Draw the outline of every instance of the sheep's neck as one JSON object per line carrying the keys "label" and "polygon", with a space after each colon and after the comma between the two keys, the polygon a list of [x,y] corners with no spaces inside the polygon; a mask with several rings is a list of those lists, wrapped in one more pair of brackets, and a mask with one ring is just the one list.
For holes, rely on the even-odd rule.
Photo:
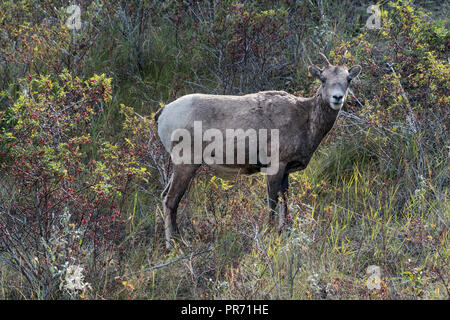
{"label": "sheep's neck", "polygon": [[320,88],[317,93],[310,101],[311,105],[309,109],[309,127],[308,136],[309,144],[313,152],[317,148],[324,137],[330,131],[333,126],[338,114],[338,111],[331,109],[328,102],[324,101],[322,97],[321,88]]}

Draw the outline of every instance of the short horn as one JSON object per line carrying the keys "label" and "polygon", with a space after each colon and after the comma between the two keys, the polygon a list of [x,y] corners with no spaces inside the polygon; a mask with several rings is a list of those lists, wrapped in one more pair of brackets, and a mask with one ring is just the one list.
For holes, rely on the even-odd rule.
{"label": "short horn", "polygon": [[321,52],[319,52],[319,56],[320,54],[326,61],[329,67],[330,65],[331,67],[331,64],[325,55]]}

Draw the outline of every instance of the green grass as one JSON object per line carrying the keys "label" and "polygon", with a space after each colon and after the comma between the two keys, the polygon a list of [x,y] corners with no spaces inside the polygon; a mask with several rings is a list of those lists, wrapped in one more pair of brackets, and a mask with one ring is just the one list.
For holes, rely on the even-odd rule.
{"label": "green grass", "polygon": [[[400,135],[381,128],[369,127],[341,118],[336,126],[314,155],[306,170],[291,174],[289,200],[290,228],[281,235],[267,228],[266,194],[263,175],[240,177],[224,183],[204,173],[195,178],[178,212],[181,237],[172,251],[165,251],[162,212],[157,171],[152,172],[154,179],[147,184],[137,185],[123,212],[127,221],[117,250],[107,252],[101,258],[109,261],[105,273],[98,278],[87,276],[86,280],[92,286],[83,294],[71,298],[105,299],[449,299],[449,239],[448,150],[440,147],[446,144],[426,131],[415,135]],[[201,69],[200,77],[211,76],[209,84],[212,90],[219,85],[211,75],[206,54],[199,49],[189,54],[185,49],[189,39],[178,38],[171,23],[146,27],[139,44],[142,59],[137,58],[135,43],[122,35],[120,23],[108,26],[97,40],[83,66],[85,74],[104,73],[113,78],[114,97],[92,128],[91,135],[94,142],[102,135],[112,142],[123,138],[119,108],[121,103],[132,106],[137,113],[148,116],[162,104],[190,92],[206,89],[188,82]],[[303,76],[310,57],[315,63],[318,50],[334,48],[342,39],[360,32],[357,26],[367,15],[363,6],[353,13],[346,13],[346,6],[334,1],[301,2],[301,10],[305,15],[304,31],[306,48],[300,49],[300,42],[285,54],[298,60],[297,77],[285,90],[296,91],[310,85],[310,79]],[[39,299],[39,292],[33,292],[23,275],[0,263],[0,299]],[[381,268],[381,289],[372,291],[367,288],[367,269],[371,264]],[[96,158],[96,143],[92,149],[86,151],[86,158]],[[98,260],[85,262],[87,269],[97,264]],[[322,21],[322,10],[327,17]]]}
{"label": "green grass", "polygon": [[[198,176],[192,185],[184,207],[180,208],[178,216],[183,238],[169,254],[163,254],[162,238],[150,240],[153,245],[136,240],[141,232],[147,232],[153,218],[148,216],[134,217],[133,236],[128,241],[130,246],[127,250],[128,271],[138,272],[129,277],[124,277],[126,284],[119,285],[120,297],[164,299],[182,298],[249,299],[407,299],[415,298],[440,299],[448,298],[448,199],[446,189],[438,189],[439,175],[433,180],[428,180],[422,191],[411,193],[404,200],[405,188],[409,184],[407,171],[400,177],[397,184],[391,183],[389,170],[378,163],[369,161],[362,155],[352,157],[352,165],[345,156],[351,149],[349,145],[336,143],[322,148],[327,150],[328,158],[319,151],[305,171],[292,174],[289,204],[292,225],[282,236],[272,231],[264,232],[268,216],[265,210],[263,177],[241,177],[233,181],[233,187],[226,190],[218,183],[209,183],[211,177],[205,174]],[[381,290],[370,290],[365,286],[369,275],[365,272],[370,264],[381,267]],[[211,246],[212,251],[174,262],[166,267],[148,272],[139,272],[144,268],[169,262],[190,253],[200,251]],[[162,231],[161,217],[157,214],[157,221],[154,227]],[[334,174],[335,167],[341,168],[342,175]],[[160,204],[156,203],[152,210],[161,211]],[[119,297],[110,291],[112,299]],[[142,238],[156,235],[147,233]],[[131,283],[133,288],[124,288]]]}

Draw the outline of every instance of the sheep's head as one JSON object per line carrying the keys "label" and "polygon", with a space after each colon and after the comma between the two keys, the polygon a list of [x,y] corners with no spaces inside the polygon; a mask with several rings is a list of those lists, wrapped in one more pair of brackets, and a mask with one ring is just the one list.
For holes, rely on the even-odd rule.
{"label": "sheep's head", "polygon": [[[310,66],[308,69],[312,76],[319,78],[322,83],[322,99],[328,102],[330,107],[334,110],[340,110],[344,103],[348,93],[348,88],[351,80],[358,76],[361,71],[361,66],[357,65],[348,69],[344,66],[333,66],[327,61],[329,65],[322,69],[322,70],[315,66]],[[325,59],[327,58],[323,55],[322,55]]]}

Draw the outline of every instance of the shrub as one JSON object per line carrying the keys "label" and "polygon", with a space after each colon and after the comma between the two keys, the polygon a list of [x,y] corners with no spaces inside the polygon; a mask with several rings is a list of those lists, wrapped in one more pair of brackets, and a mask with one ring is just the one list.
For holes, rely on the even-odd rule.
{"label": "shrub", "polygon": [[66,71],[56,76],[30,76],[20,81],[23,91],[17,99],[10,97],[12,106],[1,116],[3,130],[0,137],[1,151],[1,174],[3,178],[0,187],[0,258],[22,274],[28,282],[27,295],[36,298],[54,298],[59,289],[63,294],[85,294],[88,287],[83,281],[102,276],[123,233],[125,202],[132,189],[131,182],[137,179],[146,179],[149,175],[148,170],[139,164],[140,152],[126,141],[116,144],[106,140],[100,136],[92,137],[90,133],[111,99],[111,80],[104,75],[95,75],[85,81],[75,77]]}
{"label": "shrub", "polygon": [[194,28],[191,37],[191,50],[202,50],[206,59],[211,67],[209,71],[217,78],[220,92],[229,93],[245,92],[259,90],[273,86],[284,73],[288,64],[282,56],[286,48],[286,39],[289,34],[287,30],[287,12],[284,8],[264,10],[252,2],[239,3],[228,1],[222,1],[220,6],[214,7],[206,5],[195,11]]}

